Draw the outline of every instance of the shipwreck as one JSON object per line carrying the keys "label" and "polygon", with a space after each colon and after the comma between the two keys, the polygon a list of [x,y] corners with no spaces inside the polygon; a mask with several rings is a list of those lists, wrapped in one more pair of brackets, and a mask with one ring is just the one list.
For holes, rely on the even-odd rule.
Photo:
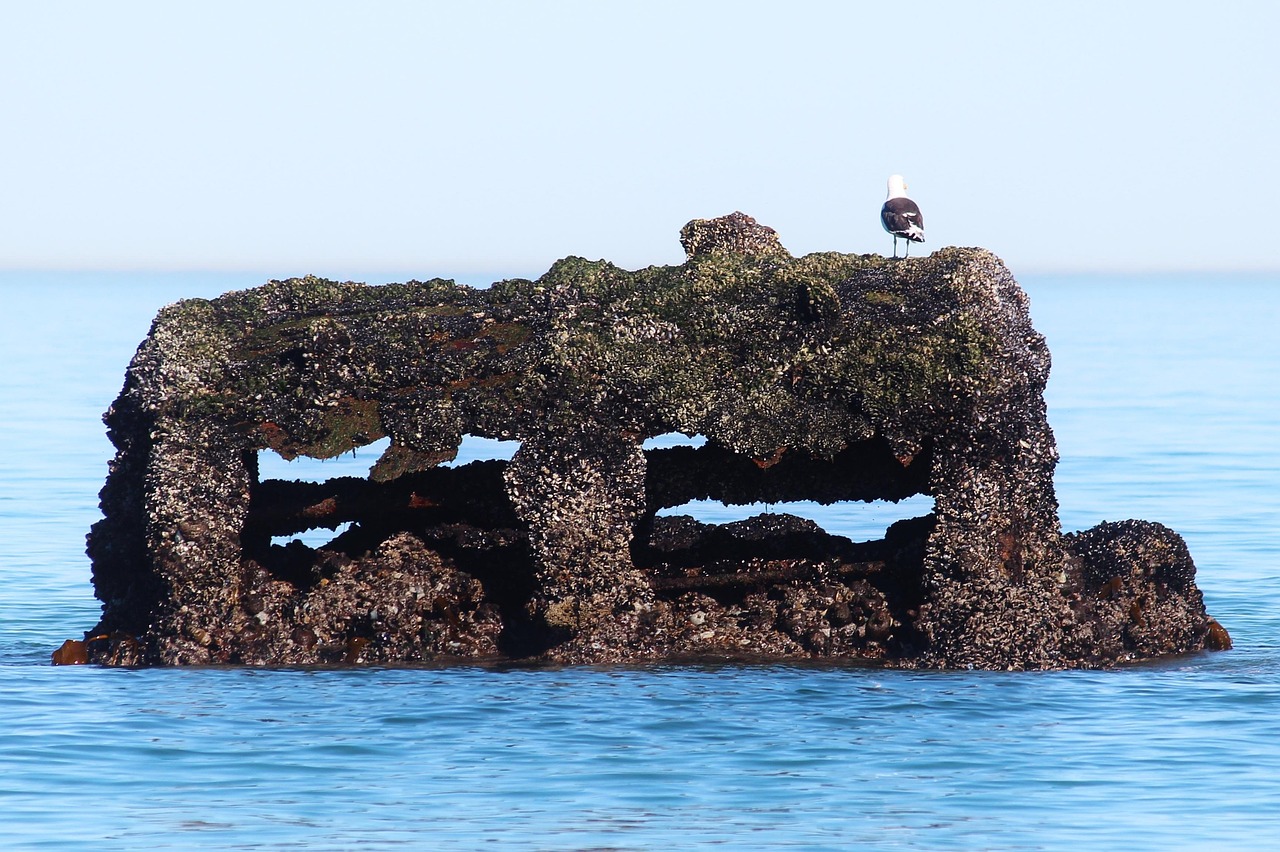
{"label": "shipwreck", "polygon": [[[1122,521],[1067,535],[1060,528],[1053,482],[1057,453],[1043,398],[1051,356],[1029,319],[1028,300],[1002,261],[983,249],[949,248],[910,261],[828,252],[793,257],[771,229],[739,213],[684,226],[685,263],[627,271],[605,261],[565,258],[535,280],[511,279],[478,290],[443,279],[374,286],[309,278],[277,281],[210,300],[188,299],[162,309],[127,370],[123,389],[104,417],[115,451],[88,546],[102,621],[54,654],[55,661],[122,665],[302,665],[524,661],[577,664],[699,660],[835,660],[918,668],[1036,669],[1098,666],[1231,645],[1227,632],[1207,615],[1185,542],[1155,522]],[[879,540],[852,541],[785,513],[716,526],[661,512],[703,498],[731,504],[895,500],[931,495],[932,513],[893,524]],[[331,458],[388,436],[391,443],[366,476],[311,483],[259,479],[258,453]],[[465,434],[520,442],[514,457],[449,467]],[[350,527],[322,547],[272,543],[306,529]],[[703,445],[645,450],[645,440],[673,433],[705,437]]]}

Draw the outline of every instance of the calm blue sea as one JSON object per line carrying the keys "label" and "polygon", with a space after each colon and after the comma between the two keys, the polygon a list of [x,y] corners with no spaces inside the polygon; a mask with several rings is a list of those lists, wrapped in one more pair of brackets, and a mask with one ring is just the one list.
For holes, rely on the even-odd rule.
{"label": "calm blue sea", "polygon": [[[1036,674],[914,673],[821,667],[685,667],[560,669],[128,670],[49,666],[50,651],[94,624],[98,614],[83,548],[111,451],[100,420],[156,310],[168,301],[260,284],[268,275],[0,273],[0,849],[686,849],[1280,849],[1280,276],[1023,277],[1036,325],[1047,337],[1055,360],[1048,398],[1061,453],[1057,488],[1066,529],[1133,517],[1165,522],[1188,539],[1209,609],[1233,633],[1236,650],[1105,672]],[[888,520],[929,510],[924,506],[792,507],[835,531],[882,530]],[[376,453],[363,454],[290,475],[326,477],[368,467]],[[703,505],[704,518],[719,519],[741,511]]]}

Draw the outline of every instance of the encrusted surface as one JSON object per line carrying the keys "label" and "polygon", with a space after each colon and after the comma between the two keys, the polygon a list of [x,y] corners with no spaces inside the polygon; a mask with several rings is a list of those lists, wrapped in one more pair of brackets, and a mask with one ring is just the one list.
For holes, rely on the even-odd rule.
{"label": "encrusted surface", "polygon": [[[950,248],[911,261],[825,252],[792,258],[772,230],[735,215],[689,223],[680,234],[689,259],[682,265],[626,271],[604,261],[564,258],[536,281],[517,279],[476,290],[440,280],[373,287],[306,278],[166,307],[138,351],[106,420],[116,450],[89,545],[103,621],[61,659],[127,664],[291,664],[510,659],[595,662],[706,658],[867,660],[901,666],[1011,668],[1086,666],[1229,645],[1226,632],[1205,614],[1185,545],[1166,528],[1134,521],[1062,537],[1051,479],[1057,455],[1042,399],[1050,355],[1029,321],[1026,298],[1001,261],[985,250]],[[720,528],[654,513],[696,499],[748,502],[896,500],[919,492],[935,498],[931,516],[894,525],[881,541],[851,542],[791,516],[769,514]],[[257,452],[330,458],[388,435],[392,443],[367,478],[313,484],[258,481]],[[446,468],[464,434],[520,441],[513,460]],[[321,550],[271,545],[271,537],[351,521],[353,527]],[[706,436],[705,446],[644,451],[644,440],[671,432]]]}

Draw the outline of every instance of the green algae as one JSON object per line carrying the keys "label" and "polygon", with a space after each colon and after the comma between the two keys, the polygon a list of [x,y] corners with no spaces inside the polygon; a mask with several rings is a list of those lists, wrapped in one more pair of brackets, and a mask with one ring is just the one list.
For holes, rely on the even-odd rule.
{"label": "green algae", "polygon": [[[166,310],[157,321],[173,331],[173,354],[200,377],[168,401],[171,417],[200,418],[237,412],[240,422],[271,423],[269,431],[251,428],[248,434],[283,453],[331,457],[396,429],[383,422],[382,410],[414,398],[423,422],[457,423],[458,412],[493,429],[506,413],[542,411],[542,419],[568,427],[595,411],[621,413],[620,427],[646,437],[673,431],[701,433],[749,455],[765,457],[784,446],[796,446],[827,458],[881,428],[954,406],[954,397],[983,374],[998,345],[979,320],[958,306],[965,298],[937,290],[963,280],[930,261],[891,262],[877,256],[821,252],[794,258],[779,250],[748,254],[713,250],[680,264],[627,271],[607,261],[565,257],[538,279],[507,279],[482,292],[444,280],[373,286],[315,278],[290,279],[210,300],[186,300]],[[360,405],[323,400],[320,375],[347,372],[360,387]],[[964,266],[964,252],[945,257],[947,268]],[[493,360],[515,355],[517,361],[500,368]],[[421,436],[406,444],[435,445]],[[933,314],[914,316],[926,304]]]}

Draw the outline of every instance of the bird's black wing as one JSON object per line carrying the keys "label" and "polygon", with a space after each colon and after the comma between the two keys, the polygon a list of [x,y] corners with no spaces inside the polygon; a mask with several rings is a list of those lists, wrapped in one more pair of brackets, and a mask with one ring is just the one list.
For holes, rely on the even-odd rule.
{"label": "bird's black wing", "polygon": [[910,199],[898,197],[887,200],[882,208],[881,215],[882,223],[886,231],[899,236],[907,236],[913,225],[922,230],[924,226],[922,214],[915,202]]}

